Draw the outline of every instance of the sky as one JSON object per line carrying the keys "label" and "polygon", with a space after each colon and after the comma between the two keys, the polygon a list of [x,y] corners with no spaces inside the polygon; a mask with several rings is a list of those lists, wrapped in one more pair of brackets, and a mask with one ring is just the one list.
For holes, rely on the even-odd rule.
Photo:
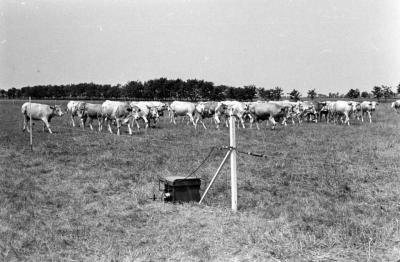
{"label": "sky", "polygon": [[99,84],[124,84],[130,81],[145,81],[162,77],[170,79],[202,79],[218,85],[240,86],[253,85],[269,89],[279,86],[286,92],[296,89],[304,95],[311,89],[324,94],[331,92],[345,93],[352,88],[370,92],[375,85],[389,85],[395,90],[400,81],[400,0],[250,0],[243,1],[229,0],[41,0],[0,0],[0,89],[38,85],[92,82]]}

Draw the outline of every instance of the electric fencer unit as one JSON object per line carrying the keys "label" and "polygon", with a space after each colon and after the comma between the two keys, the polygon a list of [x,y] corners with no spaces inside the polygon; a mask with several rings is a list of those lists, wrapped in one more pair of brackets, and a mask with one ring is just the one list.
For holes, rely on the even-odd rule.
{"label": "electric fencer unit", "polygon": [[[159,181],[159,190],[163,192],[162,200],[170,202],[189,202],[193,201],[198,202],[200,201],[200,191],[199,193],[201,182],[200,178],[185,177],[177,176],[168,176],[170,177],[160,178]],[[162,189],[161,184],[164,184]]]}

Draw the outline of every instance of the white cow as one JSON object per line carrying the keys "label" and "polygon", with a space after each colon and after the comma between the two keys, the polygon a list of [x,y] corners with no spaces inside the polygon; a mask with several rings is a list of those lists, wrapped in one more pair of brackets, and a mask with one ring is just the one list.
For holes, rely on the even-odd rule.
{"label": "white cow", "polygon": [[115,120],[117,125],[117,135],[120,135],[120,128],[122,124],[128,123],[129,134],[132,135],[131,122],[131,118],[135,119],[139,117],[138,114],[141,110],[137,107],[131,107],[128,102],[111,101],[107,100],[102,105],[102,116],[104,120],[108,125],[108,129],[110,133],[114,133],[113,132],[110,125],[112,120]]}
{"label": "white cow", "polygon": [[149,108],[154,107],[157,109],[158,113],[159,116],[163,116],[164,112],[164,111],[168,109],[168,105],[165,103],[157,101],[142,101],[142,103],[146,104]]}
{"label": "white cow", "polygon": [[196,124],[194,120],[194,116],[196,108],[196,106],[194,103],[181,101],[175,101],[173,102],[172,102],[169,108],[171,117],[171,121],[176,125],[175,117],[178,116],[189,116],[190,121],[194,126],[196,129]]}
{"label": "white cow", "polygon": [[361,114],[361,119],[363,123],[364,121],[364,114],[367,114],[369,118],[369,122],[372,123],[372,117],[371,119],[372,111],[373,113],[376,109],[377,104],[378,106],[378,102],[374,101],[364,101],[360,104]]}
{"label": "white cow", "polygon": [[151,106],[150,107],[151,103],[145,102],[131,102],[130,105],[132,107],[136,106],[141,110],[138,114],[138,119],[134,119],[138,129],[140,129],[140,127],[138,121],[140,118],[144,120],[145,124],[145,128],[147,129],[151,120],[153,119],[155,123],[156,124],[159,118],[158,108]]}
{"label": "white cow", "polygon": [[300,113],[298,119],[299,117],[299,119],[301,123],[301,119],[304,118],[308,121],[310,122],[311,121],[317,122],[317,112],[315,106],[315,104],[311,101],[300,101],[296,102],[299,104],[299,109]]}
{"label": "white cow", "polygon": [[282,100],[284,101],[269,101],[269,103],[275,104],[283,107],[287,107],[288,109],[288,113],[286,118],[283,118],[283,120],[281,124],[286,126],[287,124],[287,119],[291,118],[292,124],[295,124],[295,119],[300,125],[301,120],[300,119],[301,110],[300,112],[300,102],[293,102],[286,100]]}
{"label": "white cow", "polygon": [[330,113],[334,117],[339,117],[344,116],[344,124],[350,125],[349,117],[354,111],[355,113],[359,104],[358,102],[346,101],[336,101],[328,104],[328,109]]}
{"label": "white cow", "polygon": [[209,101],[211,102],[199,102],[196,106],[196,116],[197,118],[195,122],[196,122],[196,127],[199,120],[205,129],[207,129],[203,121],[205,117],[206,118],[213,118],[217,127],[218,130],[220,122],[220,119],[221,115],[225,114],[226,108],[226,106],[219,102],[213,102]]}
{"label": "white cow", "polygon": [[33,130],[27,129],[27,124],[30,120],[31,117],[33,121],[34,120],[39,120],[43,121],[44,125],[43,126],[43,130],[44,132],[46,126],[49,131],[49,133],[53,133],[52,132],[50,128],[50,124],[52,117],[57,116],[61,116],[64,114],[62,111],[61,107],[59,105],[51,106],[43,104],[26,102],[22,105],[21,110],[21,111],[24,116],[24,120],[23,131],[28,130],[29,133]]}
{"label": "white cow", "polygon": [[67,112],[70,113],[72,122],[72,126],[74,127],[76,126],[75,124],[74,117],[77,116],[78,116],[78,110],[83,103],[84,105],[84,102],[80,101],[69,101],[67,105]]}
{"label": "white cow", "polygon": [[[226,110],[229,116],[233,116],[237,118],[240,122],[241,123],[243,128],[245,128],[244,121],[244,117],[248,112],[249,104],[244,103],[236,101],[222,101],[224,102],[220,102],[228,108]],[[226,119],[226,124],[228,127],[228,122]]]}
{"label": "white cow", "polygon": [[395,110],[398,114],[400,110],[400,100],[397,100],[391,104],[391,109],[392,107],[394,111]]}

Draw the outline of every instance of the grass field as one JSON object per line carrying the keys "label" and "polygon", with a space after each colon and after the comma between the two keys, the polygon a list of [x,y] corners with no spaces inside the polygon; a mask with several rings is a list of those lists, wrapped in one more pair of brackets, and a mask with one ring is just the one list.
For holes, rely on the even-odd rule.
{"label": "grass field", "polygon": [[[35,124],[33,153],[29,150],[29,133],[22,133],[21,101],[0,101],[0,261],[267,261],[399,261],[400,255],[400,116],[390,110],[389,104],[381,104],[373,117],[374,122],[361,124],[355,120],[348,126],[319,123],[305,123],[300,126],[278,127],[275,131],[269,128],[237,130],[238,149],[266,154],[268,158],[257,158],[242,154],[238,154],[238,213],[230,211],[229,165],[225,166],[206,198],[205,204],[170,204],[151,200],[154,193],[159,199],[158,178],[170,175],[186,175],[195,169],[208,154],[212,146],[229,145],[228,129],[217,130],[213,128],[196,130],[182,122],[175,127],[164,118],[157,127],[134,132],[132,137],[85,131],[71,127],[67,116],[52,119],[53,135],[43,131],[40,123]],[[214,149],[210,158],[194,175],[202,178],[202,192],[212,177],[226,152]]]}

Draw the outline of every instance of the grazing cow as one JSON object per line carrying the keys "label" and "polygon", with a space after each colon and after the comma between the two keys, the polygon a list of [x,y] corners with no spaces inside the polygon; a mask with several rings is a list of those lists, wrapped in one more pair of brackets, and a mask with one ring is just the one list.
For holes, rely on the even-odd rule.
{"label": "grazing cow", "polygon": [[285,101],[271,101],[268,103],[276,104],[280,106],[287,107],[288,109],[288,113],[286,117],[282,119],[282,124],[286,126],[287,124],[287,120],[289,117],[292,121],[292,124],[295,124],[295,119],[297,120],[300,125],[301,120],[300,119],[301,110],[300,112],[300,102],[291,102],[287,100],[283,100]]}
{"label": "grazing cow", "polygon": [[250,121],[256,121],[257,130],[258,129],[260,129],[258,123],[261,120],[269,120],[272,124],[272,129],[274,129],[276,125],[276,123],[275,118],[279,118],[282,117],[285,121],[288,115],[289,111],[289,105],[281,105],[274,103],[266,102],[262,102],[264,103],[254,103],[250,105],[249,110],[249,111],[252,116],[252,120]]}
{"label": "grazing cow", "polygon": [[[224,102],[220,102],[227,107],[226,112],[227,110],[227,115],[232,116],[234,116],[241,121],[239,122],[241,123],[243,128],[245,128],[244,121],[244,117],[248,112],[249,105],[248,103],[246,104],[241,102],[235,101],[222,101]],[[228,127],[228,122],[226,119],[226,124]]]}
{"label": "grazing cow", "polygon": [[43,121],[44,125],[43,126],[43,130],[44,132],[46,126],[49,132],[49,133],[53,133],[50,128],[50,124],[52,117],[57,116],[61,116],[64,114],[62,111],[61,107],[59,105],[51,106],[43,104],[26,102],[22,105],[21,110],[21,111],[24,116],[24,120],[23,131],[28,130],[28,132],[31,132],[32,130],[27,129],[27,122],[31,121],[30,120],[30,116],[33,120],[39,120]]}
{"label": "grazing cow", "polygon": [[217,127],[218,130],[220,122],[220,116],[224,114],[226,109],[227,109],[226,105],[223,104],[219,102],[199,102],[196,106],[196,115],[197,119],[195,121],[197,126],[198,121],[200,121],[204,128],[205,129],[207,129],[203,121],[205,117],[206,118],[210,118],[213,117]]}
{"label": "grazing cow", "polygon": [[338,117],[343,116],[345,117],[344,124],[350,125],[349,117],[352,113],[356,112],[358,104],[354,102],[350,101],[338,101],[328,104],[328,109],[334,118],[336,116]]}
{"label": "grazing cow", "polygon": [[314,106],[316,113],[315,118],[316,122],[320,122],[322,121],[322,117],[324,117],[326,122],[328,122],[328,115],[329,113],[328,108],[328,104],[332,102],[329,101],[325,101],[321,102],[314,102]]}
{"label": "grazing cow", "polygon": [[194,126],[196,129],[196,124],[194,120],[195,110],[196,112],[196,106],[194,103],[188,102],[179,101],[175,101],[171,103],[170,108],[170,112],[171,120],[176,126],[176,122],[175,120],[176,116],[189,116],[190,121]]}
{"label": "grazing cow", "polygon": [[78,110],[80,107],[84,102],[80,101],[69,101],[67,105],[67,112],[70,113],[71,117],[72,125],[73,127],[77,126],[75,124],[74,117],[77,116],[78,116]]}
{"label": "grazing cow", "polygon": [[373,101],[364,101],[360,104],[361,114],[361,119],[363,123],[364,121],[364,114],[367,114],[369,118],[369,122],[372,123],[372,117],[371,119],[372,112],[374,112],[378,103],[379,102]]}
{"label": "grazing cow", "polygon": [[303,102],[298,102],[299,104],[300,115],[299,116],[300,122],[302,118],[304,118],[308,121],[310,122],[311,121],[317,122],[317,112],[314,103],[310,101],[301,101]]}
{"label": "grazing cow", "polygon": [[146,102],[131,102],[130,105],[132,107],[136,106],[141,110],[138,114],[138,119],[133,119],[136,124],[138,129],[140,129],[140,125],[139,125],[138,121],[140,118],[144,120],[145,124],[145,128],[147,129],[151,120],[153,119],[155,124],[156,124],[159,118],[159,112],[157,108],[157,107],[150,106],[150,103]]}
{"label": "grazing cow", "polygon": [[394,111],[395,110],[398,114],[400,110],[400,100],[397,100],[391,104],[391,109],[392,107]]}
{"label": "grazing cow", "polygon": [[79,108],[77,113],[78,117],[80,117],[82,125],[83,130],[87,119],[89,119],[88,124],[89,122],[90,129],[93,130],[93,125],[92,127],[93,119],[97,119],[98,123],[98,131],[100,132],[102,129],[102,104],[82,103]]}
{"label": "grazing cow", "polygon": [[164,115],[164,111],[168,109],[168,105],[164,103],[157,101],[143,101],[142,103],[146,104],[147,106],[151,108],[154,107],[157,109],[159,117]]}
{"label": "grazing cow", "polygon": [[139,117],[138,114],[140,110],[137,106],[131,107],[128,102],[111,101],[107,100],[102,105],[102,116],[104,120],[108,125],[108,129],[110,133],[113,133],[111,126],[111,120],[115,120],[117,125],[117,135],[120,135],[120,128],[122,124],[128,123],[129,134],[132,135],[131,122],[131,118],[136,119]]}

